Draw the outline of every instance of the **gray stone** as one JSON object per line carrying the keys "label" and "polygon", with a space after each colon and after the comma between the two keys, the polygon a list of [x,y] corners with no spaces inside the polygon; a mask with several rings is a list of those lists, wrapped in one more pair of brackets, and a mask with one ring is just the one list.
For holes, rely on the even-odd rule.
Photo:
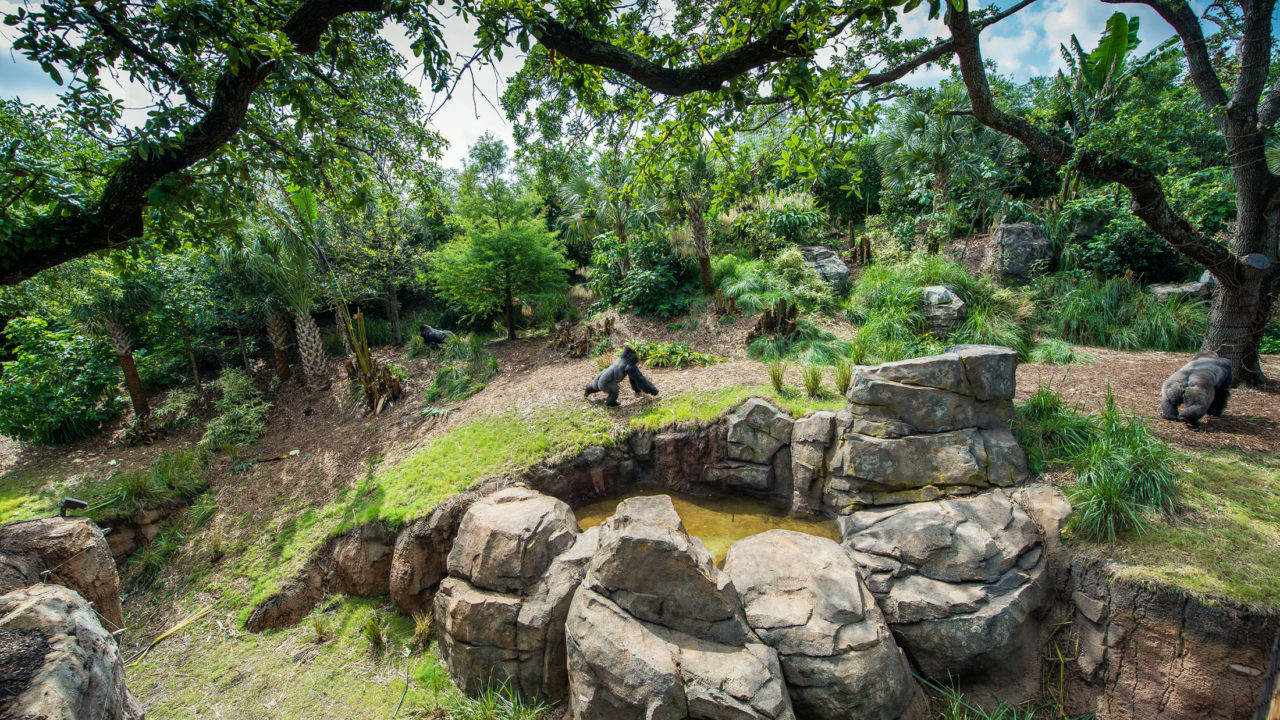
{"label": "gray stone", "polygon": [[1018,363],[1017,353],[1012,349],[1001,346],[970,344],[952,345],[946,349],[947,354],[954,354],[959,356],[974,397],[980,401],[1001,400],[1012,400],[1016,390],[1016,371]]}
{"label": "gray stone", "polygon": [[790,442],[793,423],[791,418],[774,405],[759,398],[749,398],[728,414],[727,455],[728,459],[764,464],[769,463],[780,448]]}
{"label": "gray stone", "polygon": [[834,286],[838,290],[847,286],[850,274],[850,270],[836,251],[830,248],[821,246],[801,246],[799,249],[804,259],[824,282]]}
{"label": "gray stone", "polygon": [[26,688],[17,688],[17,695],[4,699],[4,718],[42,718],[46,720],[141,720],[145,714],[126,686],[124,662],[116,642],[81,595],[65,586],[41,583],[12,591],[0,597],[0,632],[37,631],[49,646],[42,663]]}
{"label": "gray stone", "polygon": [[1213,284],[1202,281],[1194,281],[1185,283],[1164,283],[1148,285],[1148,289],[1157,301],[1164,302],[1177,299],[1185,301],[1196,300],[1206,300],[1212,296]]}
{"label": "gray stone", "polygon": [[578,720],[611,720],[621,718],[789,719],[794,717],[776,651],[762,643],[748,625],[740,599],[729,577],[716,569],[702,543],[685,532],[667,495],[626,499],[600,528],[600,541],[584,581],[572,599],[565,627],[571,716]]}
{"label": "gray stone", "polygon": [[98,527],[90,519],[52,517],[0,526],[0,594],[42,582],[57,583],[73,589],[93,605],[110,632],[124,628],[117,570],[109,544]]}
{"label": "gray stone", "polygon": [[704,483],[723,489],[740,489],[763,493],[768,491],[772,488],[773,480],[773,467],[769,465],[764,465],[753,463],[738,462],[708,467],[704,470],[703,477]]}
{"label": "gray stone", "polygon": [[919,691],[872,595],[866,587],[849,552],[830,540],[791,531],[775,530],[742,539],[731,546],[723,566],[742,596],[749,624],[767,645],[777,650],[797,718],[855,717],[870,720],[895,720],[903,715]]}
{"label": "gray stone", "polygon": [[472,504],[462,519],[448,559],[449,574],[466,580],[479,588],[508,593],[523,593],[540,578],[553,558],[572,544],[578,530],[575,518],[567,503],[526,488],[516,487],[499,491]]}
{"label": "gray stone", "polygon": [[951,289],[945,286],[928,286],[921,291],[920,310],[934,336],[940,338],[945,337],[967,317],[966,303]]}
{"label": "gray stone", "polygon": [[936,433],[968,428],[1007,428],[1012,415],[1012,404],[1009,400],[979,401],[971,396],[927,387],[894,382],[860,368],[854,370],[848,395],[850,411],[855,417],[854,431],[861,434],[892,438],[923,433]]}
{"label": "gray stone", "polygon": [[1007,666],[1021,651],[1028,618],[1044,600],[1046,563],[1037,526],[1005,490],[993,490],[971,496],[855,513],[841,520],[845,544],[870,573],[868,582],[898,640],[925,675],[936,677],[983,672]]}
{"label": "gray stone", "polygon": [[1024,284],[1036,276],[1044,273],[1052,260],[1052,245],[1042,230],[1034,224],[1024,222],[997,226],[993,232],[992,249],[994,256],[994,266],[1002,281],[1012,284]]}

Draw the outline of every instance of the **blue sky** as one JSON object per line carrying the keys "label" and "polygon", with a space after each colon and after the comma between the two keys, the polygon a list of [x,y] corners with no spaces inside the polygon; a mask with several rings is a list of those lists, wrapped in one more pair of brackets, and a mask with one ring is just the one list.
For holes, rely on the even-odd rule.
{"label": "blue sky", "polygon": [[[1057,47],[1075,33],[1086,48],[1094,46],[1108,19],[1116,10],[1141,17],[1141,52],[1154,47],[1173,33],[1167,24],[1147,7],[1133,4],[1109,4],[1096,0],[1041,0],[983,33],[983,56],[996,62],[1001,72],[1021,82],[1036,75],[1053,73],[1062,66]],[[450,166],[458,163],[470,145],[487,130],[510,141],[510,126],[495,107],[503,86],[503,78],[519,66],[519,59],[510,54],[505,61],[492,68],[482,69],[460,82],[456,94],[441,106],[433,119],[433,125],[450,143],[443,161]],[[55,103],[58,87],[35,65],[11,50],[12,28],[0,27],[0,97],[20,96],[26,102]],[[904,33],[912,37],[943,36],[946,28],[939,20],[930,20],[922,9],[903,16]],[[471,47],[471,30],[457,18],[445,21],[445,39],[455,52],[464,52]],[[149,100],[145,90],[124,80],[116,85],[128,108],[143,108]],[[909,77],[910,84],[931,85],[945,74],[936,68],[924,68]],[[387,27],[383,34],[398,47],[407,51],[408,43],[399,27]],[[20,4],[12,0],[0,0],[0,14],[10,13]],[[429,89],[424,80],[419,90],[429,99]],[[420,79],[420,70],[410,73],[410,80]],[[136,109],[135,118],[141,118],[143,110]],[[1192,3],[1200,9],[1204,2]]]}

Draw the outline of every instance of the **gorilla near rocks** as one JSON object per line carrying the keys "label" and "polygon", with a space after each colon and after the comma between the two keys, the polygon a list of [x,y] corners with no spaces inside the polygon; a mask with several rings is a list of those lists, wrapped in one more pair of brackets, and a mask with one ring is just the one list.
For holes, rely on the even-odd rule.
{"label": "gorilla near rocks", "polygon": [[1232,385],[1233,375],[1230,361],[1222,358],[1215,352],[1210,351],[1200,353],[1174,373],[1163,384],[1161,394],[1161,417],[1168,420],[1181,420],[1194,429],[1205,415],[1220,416],[1226,407]]}
{"label": "gorilla near rocks", "polygon": [[645,393],[656,396],[660,391],[645,378],[638,368],[639,358],[635,350],[626,346],[618,359],[606,369],[599,373],[595,379],[585,390],[585,397],[597,392],[604,392],[608,395],[605,405],[614,407],[618,406],[619,382],[626,375],[635,394]]}
{"label": "gorilla near rocks", "polygon": [[432,346],[439,345],[455,334],[450,331],[436,329],[426,324],[420,325],[420,334],[424,342],[428,346]]}

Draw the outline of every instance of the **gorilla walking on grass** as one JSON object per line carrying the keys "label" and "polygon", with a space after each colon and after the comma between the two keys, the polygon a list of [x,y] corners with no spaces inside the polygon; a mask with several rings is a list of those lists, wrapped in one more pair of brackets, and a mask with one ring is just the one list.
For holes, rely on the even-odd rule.
{"label": "gorilla walking on grass", "polygon": [[1233,375],[1230,361],[1211,351],[1200,353],[1174,373],[1163,384],[1161,394],[1161,417],[1168,420],[1181,420],[1194,429],[1205,415],[1220,416],[1226,407],[1232,385]]}
{"label": "gorilla walking on grass", "polygon": [[619,383],[626,375],[635,394],[645,393],[656,396],[660,392],[638,369],[639,357],[635,350],[626,346],[618,359],[606,369],[599,373],[595,379],[585,390],[585,397],[597,392],[605,392],[608,396],[605,405],[610,406],[618,406]]}

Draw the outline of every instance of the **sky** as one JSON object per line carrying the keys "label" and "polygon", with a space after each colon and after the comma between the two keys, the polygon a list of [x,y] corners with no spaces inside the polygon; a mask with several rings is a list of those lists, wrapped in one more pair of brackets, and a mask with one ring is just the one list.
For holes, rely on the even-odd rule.
{"label": "sky", "polygon": [[[1095,46],[1109,16],[1118,10],[1140,17],[1140,52],[1146,52],[1173,34],[1171,28],[1146,6],[1105,4],[1099,0],[1041,0],[982,33],[983,56],[996,62],[1000,72],[1022,82],[1034,76],[1054,73],[1064,65],[1057,48],[1075,33],[1086,50]],[[442,161],[445,166],[459,166],[469,146],[487,131],[511,143],[511,127],[498,107],[504,79],[521,67],[518,52],[511,53],[494,66],[477,68],[461,78],[452,97],[434,102],[429,83],[409,51],[409,42],[402,28],[388,24],[382,34],[410,60],[405,80],[416,84],[432,111],[432,127],[449,142]],[[36,65],[12,50],[13,28],[0,25],[0,97],[20,97],[26,102],[56,104],[59,87]],[[923,8],[904,15],[901,19],[907,37],[942,37],[947,31],[941,20],[929,20]],[[467,54],[472,48],[472,30],[460,17],[444,18],[444,36],[448,47],[456,54]],[[113,85],[130,110],[125,121],[142,119],[148,96],[145,90],[124,80]],[[907,83],[918,86],[933,85],[947,73],[935,67],[925,67],[908,76]],[[12,13],[20,4],[14,0],[0,0],[0,14]],[[1199,10],[1204,2],[1193,2]]]}

